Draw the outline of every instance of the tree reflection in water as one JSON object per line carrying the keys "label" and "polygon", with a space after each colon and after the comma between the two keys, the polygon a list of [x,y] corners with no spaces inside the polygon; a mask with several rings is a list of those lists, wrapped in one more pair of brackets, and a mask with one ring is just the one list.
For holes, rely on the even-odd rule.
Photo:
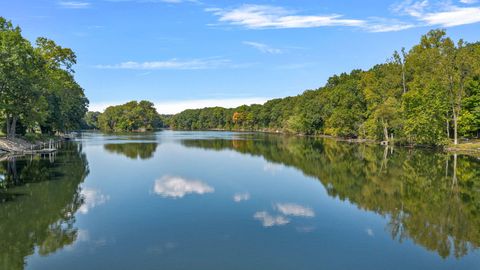
{"label": "tree reflection in water", "polygon": [[394,239],[403,240],[410,239],[429,250],[436,251],[443,259],[451,255],[459,258],[480,246],[480,162],[473,157],[447,154],[419,149],[394,148],[384,148],[379,146],[352,144],[326,139],[320,139],[262,135],[260,139],[250,138],[243,140],[185,140],[181,143],[188,147],[197,147],[216,150],[231,149],[243,153],[263,157],[269,161],[295,167],[307,175],[317,178],[323,185],[330,196],[349,201],[360,208],[377,213],[387,218],[389,231]]}
{"label": "tree reflection in water", "polygon": [[78,235],[78,231],[74,226],[75,219],[74,214],[79,209],[83,202],[80,190],[80,185],[89,173],[87,160],[78,144],[66,144],[55,159],[38,157],[12,158],[0,163],[0,171],[2,187],[0,191],[0,195],[3,199],[0,205],[0,269],[24,269],[26,257],[33,254],[37,248],[39,255],[48,255],[74,242]]}
{"label": "tree reflection in water", "polygon": [[152,158],[155,152],[157,147],[157,143],[120,143],[116,144],[105,144],[104,147],[108,152],[120,154],[132,159],[137,159],[139,158],[143,160],[147,159]]}

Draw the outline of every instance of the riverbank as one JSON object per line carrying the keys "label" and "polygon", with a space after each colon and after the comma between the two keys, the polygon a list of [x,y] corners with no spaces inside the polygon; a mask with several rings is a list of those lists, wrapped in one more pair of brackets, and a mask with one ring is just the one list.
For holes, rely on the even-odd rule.
{"label": "riverbank", "polygon": [[471,155],[478,157],[480,157],[480,140],[471,140],[473,141],[464,142],[457,145],[450,145],[446,147],[445,146],[445,151],[455,153]]}
{"label": "riverbank", "polygon": [[0,155],[13,154],[23,154],[46,153],[55,151],[54,145],[59,142],[65,140],[65,138],[56,136],[57,137],[51,137],[39,139],[33,141],[29,141],[22,138],[0,138]]}
{"label": "riverbank", "polygon": [[[287,136],[292,136],[329,139],[337,141],[353,143],[380,144],[384,142],[371,139],[357,138],[347,138],[339,137],[328,135],[321,134],[311,135],[306,135],[304,134],[287,132],[279,129],[273,130],[269,129],[255,130],[238,130],[216,129],[209,129],[206,131],[220,131],[243,132],[252,132],[270,134],[275,134]],[[461,143],[457,145],[452,144],[443,147],[439,146],[419,145],[393,144],[395,146],[411,148],[429,148],[436,149],[439,151],[443,151],[447,153],[453,153],[462,154],[480,157],[480,139],[475,140],[459,142]]]}
{"label": "riverbank", "polygon": [[0,151],[7,153],[18,153],[31,148],[36,147],[36,145],[29,142],[25,140],[18,138],[10,139],[4,138],[0,138]]}

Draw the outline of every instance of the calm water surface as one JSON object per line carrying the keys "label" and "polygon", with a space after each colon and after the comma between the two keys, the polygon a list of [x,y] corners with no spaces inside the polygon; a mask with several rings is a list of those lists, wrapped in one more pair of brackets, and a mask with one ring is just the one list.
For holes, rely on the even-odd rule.
{"label": "calm water surface", "polygon": [[164,131],[152,134],[124,135],[102,135],[98,133],[85,133],[77,141],[65,144],[54,157],[14,157],[0,163],[0,269],[210,269],[480,269],[480,159],[460,155],[456,156],[422,150],[395,149],[322,140],[257,134],[218,132],[181,132]]}

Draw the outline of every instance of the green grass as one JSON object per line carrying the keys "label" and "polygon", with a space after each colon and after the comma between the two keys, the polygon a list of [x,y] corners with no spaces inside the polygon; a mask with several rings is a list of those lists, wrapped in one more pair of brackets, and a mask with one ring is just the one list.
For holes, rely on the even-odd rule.
{"label": "green grass", "polygon": [[448,145],[446,148],[447,151],[457,153],[461,153],[480,157],[480,139],[474,139],[476,140],[472,140],[461,142],[462,143],[456,145],[452,144]]}
{"label": "green grass", "polygon": [[450,147],[458,149],[469,150],[480,150],[480,140],[478,139],[474,140],[472,140],[459,143],[461,144],[455,145],[451,144]]}

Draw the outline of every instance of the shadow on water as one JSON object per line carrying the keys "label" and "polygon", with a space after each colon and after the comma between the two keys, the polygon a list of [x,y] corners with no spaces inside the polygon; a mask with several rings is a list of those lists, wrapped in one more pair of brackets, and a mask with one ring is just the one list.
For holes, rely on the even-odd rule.
{"label": "shadow on water", "polygon": [[409,239],[429,250],[434,251],[444,258],[452,255],[459,259],[480,246],[480,162],[473,157],[447,154],[419,149],[387,148],[377,146],[352,144],[320,139],[264,135],[265,139],[253,140],[182,140],[184,146],[220,151],[227,149],[264,158],[269,161],[297,168],[307,175],[318,179],[325,188],[329,196],[349,201],[362,209],[374,212],[386,217],[388,222],[387,229],[393,238],[402,241]]}
{"label": "shadow on water", "polygon": [[88,164],[79,144],[66,144],[55,159],[38,157],[13,158],[0,163],[0,178],[1,182],[0,197],[4,199],[0,206],[0,269],[7,269],[11,270],[24,269],[26,257],[37,251],[40,255],[45,256],[73,243],[78,236],[78,232],[74,225],[75,220],[74,215],[83,203],[80,185],[88,174]]}
{"label": "shadow on water", "polygon": [[158,143],[119,143],[115,144],[105,144],[104,149],[111,153],[121,154],[131,159],[143,159],[141,160],[149,159],[153,157],[157,147]]}

